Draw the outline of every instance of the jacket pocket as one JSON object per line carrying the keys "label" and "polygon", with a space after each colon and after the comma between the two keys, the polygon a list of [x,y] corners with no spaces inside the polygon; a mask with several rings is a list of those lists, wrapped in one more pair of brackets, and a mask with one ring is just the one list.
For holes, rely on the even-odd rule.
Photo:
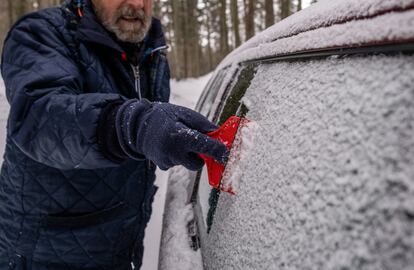
{"label": "jacket pocket", "polygon": [[[112,207],[91,213],[71,216],[57,215],[50,215],[45,218],[43,225],[39,233],[39,238],[33,256],[33,261],[40,264],[63,265],[72,269],[84,269],[88,268],[113,270],[116,264],[120,264],[124,262],[116,258],[117,250],[120,241],[125,241],[123,233],[127,228],[132,234],[134,230],[129,227],[133,225],[132,220],[136,220],[139,214],[125,203],[120,203]],[[128,258],[122,258],[127,262]],[[135,237],[130,234],[130,238]]]}
{"label": "jacket pocket", "polygon": [[68,216],[69,215],[50,215],[46,216],[45,221],[45,227],[50,228],[60,228],[73,229],[97,225],[101,223],[104,223],[119,216],[128,211],[127,205],[122,202],[121,203],[106,209],[91,213]]}

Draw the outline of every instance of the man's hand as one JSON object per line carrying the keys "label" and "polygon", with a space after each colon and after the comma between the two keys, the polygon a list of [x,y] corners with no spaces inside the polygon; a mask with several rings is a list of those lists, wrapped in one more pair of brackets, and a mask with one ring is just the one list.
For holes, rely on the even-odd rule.
{"label": "man's hand", "polygon": [[152,103],[147,100],[130,100],[125,103],[119,108],[116,119],[117,127],[117,134],[122,148],[128,152],[133,151],[143,155],[147,158],[151,160],[162,169],[165,170],[176,165],[182,165],[191,170],[198,170],[203,166],[204,162],[197,154],[204,154],[213,157],[216,161],[223,163],[227,160],[229,152],[224,144],[203,134],[217,129],[217,127],[200,114],[190,109],[183,107],[167,103]]}

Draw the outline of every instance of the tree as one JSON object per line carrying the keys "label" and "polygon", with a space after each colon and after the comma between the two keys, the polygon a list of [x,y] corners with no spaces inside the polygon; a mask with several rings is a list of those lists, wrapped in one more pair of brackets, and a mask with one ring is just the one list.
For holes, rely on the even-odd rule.
{"label": "tree", "polygon": [[213,69],[213,51],[211,41],[212,37],[212,23],[211,6],[210,8],[211,1],[209,0],[203,0],[204,4],[204,15],[205,13],[204,20],[206,36],[205,37],[207,42],[206,46],[207,58],[206,62],[208,66],[208,68],[207,72]]}
{"label": "tree", "polygon": [[280,0],[280,6],[281,16],[280,14],[281,19],[283,19],[291,15],[291,0]]}
{"label": "tree", "polygon": [[3,44],[4,39],[7,32],[10,26],[9,9],[9,1],[2,0],[1,2],[0,0],[0,51],[2,50]]}
{"label": "tree", "polygon": [[229,51],[229,44],[227,22],[226,10],[227,10],[226,0],[220,0],[220,14],[219,19],[220,39],[220,53],[221,53],[220,57],[224,57]]}
{"label": "tree", "polygon": [[[211,71],[232,49],[239,47],[242,42],[252,37],[257,32],[272,25],[280,18],[284,18],[297,11],[302,9],[302,0],[245,0],[154,0],[154,16],[161,20],[167,42],[170,46],[169,55],[170,64],[173,77],[178,79],[199,76]],[[21,16],[30,11],[40,9],[59,4],[66,0],[0,0],[0,41],[2,41],[11,25]],[[279,5],[279,13],[275,12],[275,4]]]}
{"label": "tree", "polygon": [[237,0],[231,0],[231,13],[232,25],[234,37],[234,47],[239,47],[241,43],[240,31],[239,27],[240,23],[239,19],[238,2]]}
{"label": "tree", "polygon": [[274,24],[275,22],[275,16],[274,11],[273,0],[265,0],[265,13],[266,11],[265,20],[265,24],[266,28]]}
{"label": "tree", "polygon": [[197,5],[198,1],[196,0],[186,0],[185,3],[187,3],[186,29],[185,34],[185,53],[187,54],[188,64],[188,70],[186,73],[186,77],[197,77],[200,73],[200,67],[198,59],[200,58],[199,32],[198,11]]}
{"label": "tree", "polygon": [[56,5],[58,5],[62,2],[59,0],[37,0],[37,5],[39,9],[41,9]]}
{"label": "tree", "polygon": [[254,0],[244,0],[244,4],[246,12],[245,20],[245,24],[246,40],[250,39],[255,33],[254,22],[255,2]]}
{"label": "tree", "polygon": [[175,67],[174,71],[175,75],[179,78],[185,78],[188,69],[187,64],[187,55],[185,52],[185,42],[184,38],[186,26],[185,22],[185,18],[186,14],[185,13],[184,7],[185,2],[182,0],[172,0],[172,11],[173,17],[172,15],[173,22],[174,36],[173,41],[175,46],[174,49],[174,63]]}
{"label": "tree", "polygon": [[14,23],[16,21],[22,16],[33,9],[33,4],[31,1],[27,0],[7,0],[9,5],[9,15],[10,25]]}
{"label": "tree", "polygon": [[154,0],[153,3],[153,13],[154,17],[158,18],[159,19],[160,19],[162,14],[161,10],[161,6],[162,4],[160,0]]}
{"label": "tree", "polygon": [[298,0],[297,7],[297,11],[303,10],[302,9],[302,0]]}

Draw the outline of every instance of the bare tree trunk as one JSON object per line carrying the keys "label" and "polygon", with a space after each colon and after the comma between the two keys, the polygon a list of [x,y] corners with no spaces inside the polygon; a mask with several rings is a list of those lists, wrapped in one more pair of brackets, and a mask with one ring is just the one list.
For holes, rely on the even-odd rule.
{"label": "bare tree trunk", "polygon": [[162,4],[160,0],[154,0],[153,3],[153,13],[154,17],[158,18],[159,19],[160,19],[162,15],[161,12],[161,8]]}
{"label": "bare tree trunk", "polygon": [[41,9],[48,7],[50,5],[50,1],[48,0],[40,0],[36,1],[38,2],[38,8]]}
{"label": "bare tree trunk", "polygon": [[[27,0],[8,0],[9,6],[10,25],[11,25],[15,22],[22,16],[33,9],[33,4],[31,1]],[[4,1],[6,0],[1,0]]]}
{"label": "bare tree trunk", "polygon": [[265,24],[266,28],[269,27],[275,23],[275,16],[274,11],[273,0],[265,0],[265,13],[266,11],[265,20]]}
{"label": "bare tree trunk", "polygon": [[186,57],[184,47],[184,34],[185,24],[183,16],[185,16],[182,11],[182,0],[172,0],[172,12],[174,35],[174,52],[175,76],[178,80],[185,77]]}
{"label": "bare tree trunk", "polygon": [[35,0],[38,4],[38,9],[42,9],[45,8],[55,6],[62,4],[65,0]]}
{"label": "bare tree trunk", "polygon": [[211,36],[212,32],[211,27],[212,26],[211,9],[209,4],[209,0],[204,0],[205,5],[206,9],[206,18],[207,38],[207,57],[208,69],[209,71],[213,69],[213,55],[211,43]]}
{"label": "bare tree trunk", "polygon": [[246,10],[245,23],[246,40],[250,39],[255,34],[254,23],[254,15],[255,9],[254,0],[244,0]]}
{"label": "bare tree trunk", "polygon": [[187,77],[194,77],[198,76],[200,72],[199,69],[199,60],[200,62],[199,53],[199,34],[197,7],[197,0],[186,0],[187,6],[187,20],[186,27],[187,25],[186,34],[186,39],[185,44],[187,57],[188,61],[187,70]]}
{"label": "bare tree trunk", "polygon": [[235,47],[239,47],[241,43],[240,32],[239,28],[240,20],[239,22],[238,5],[238,0],[231,0],[231,15],[233,30],[234,37]]}
{"label": "bare tree trunk", "polygon": [[220,39],[220,56],[221,58],[225,56],[229,51],[228,32],[226,21],[227,16],[226,15],[226,8],[227,10],[226,0],[220,0],[220,14],[219,19]]}
{"label": "bare tree trunk", "polygon": [[2,0],[1,2],[0,0],[0,52],[2,51],[4,39],[10,26],[9,9],[9,1]]}
{"label": "bare tree trunk", "polygon": [[189,77],[189,68],[190,64],[189,63],[190,59],[189,54],[189,47],[190,47],[188,42],[189,40],[189,23],[190,19],[188,15],[188,1],[186,0],[181,0],[180,3],[181,24],[182,38],[182,44],[183,56],[184,56],[182,60],[183,62],[183,77],[185,78]]}
{"label": "bare tree trunk", "polygon": [[281,19],[283,19],[291,15],[291,0],[280,0]]}
{"label": "bare tree trunk", "polygon": [[302,0],[298,0],[297,8],[297,12],[298,11],[302,10]]}

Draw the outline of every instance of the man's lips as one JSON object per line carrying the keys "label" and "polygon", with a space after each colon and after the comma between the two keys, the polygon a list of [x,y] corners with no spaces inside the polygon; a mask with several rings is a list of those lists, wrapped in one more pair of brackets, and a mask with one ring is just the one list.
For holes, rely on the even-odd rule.
{"label": "man's lips", "polygon": [[123,16],[122,15],[121,19],[129,22],[133,22],[140,21],[141,19],[137,17]]}

